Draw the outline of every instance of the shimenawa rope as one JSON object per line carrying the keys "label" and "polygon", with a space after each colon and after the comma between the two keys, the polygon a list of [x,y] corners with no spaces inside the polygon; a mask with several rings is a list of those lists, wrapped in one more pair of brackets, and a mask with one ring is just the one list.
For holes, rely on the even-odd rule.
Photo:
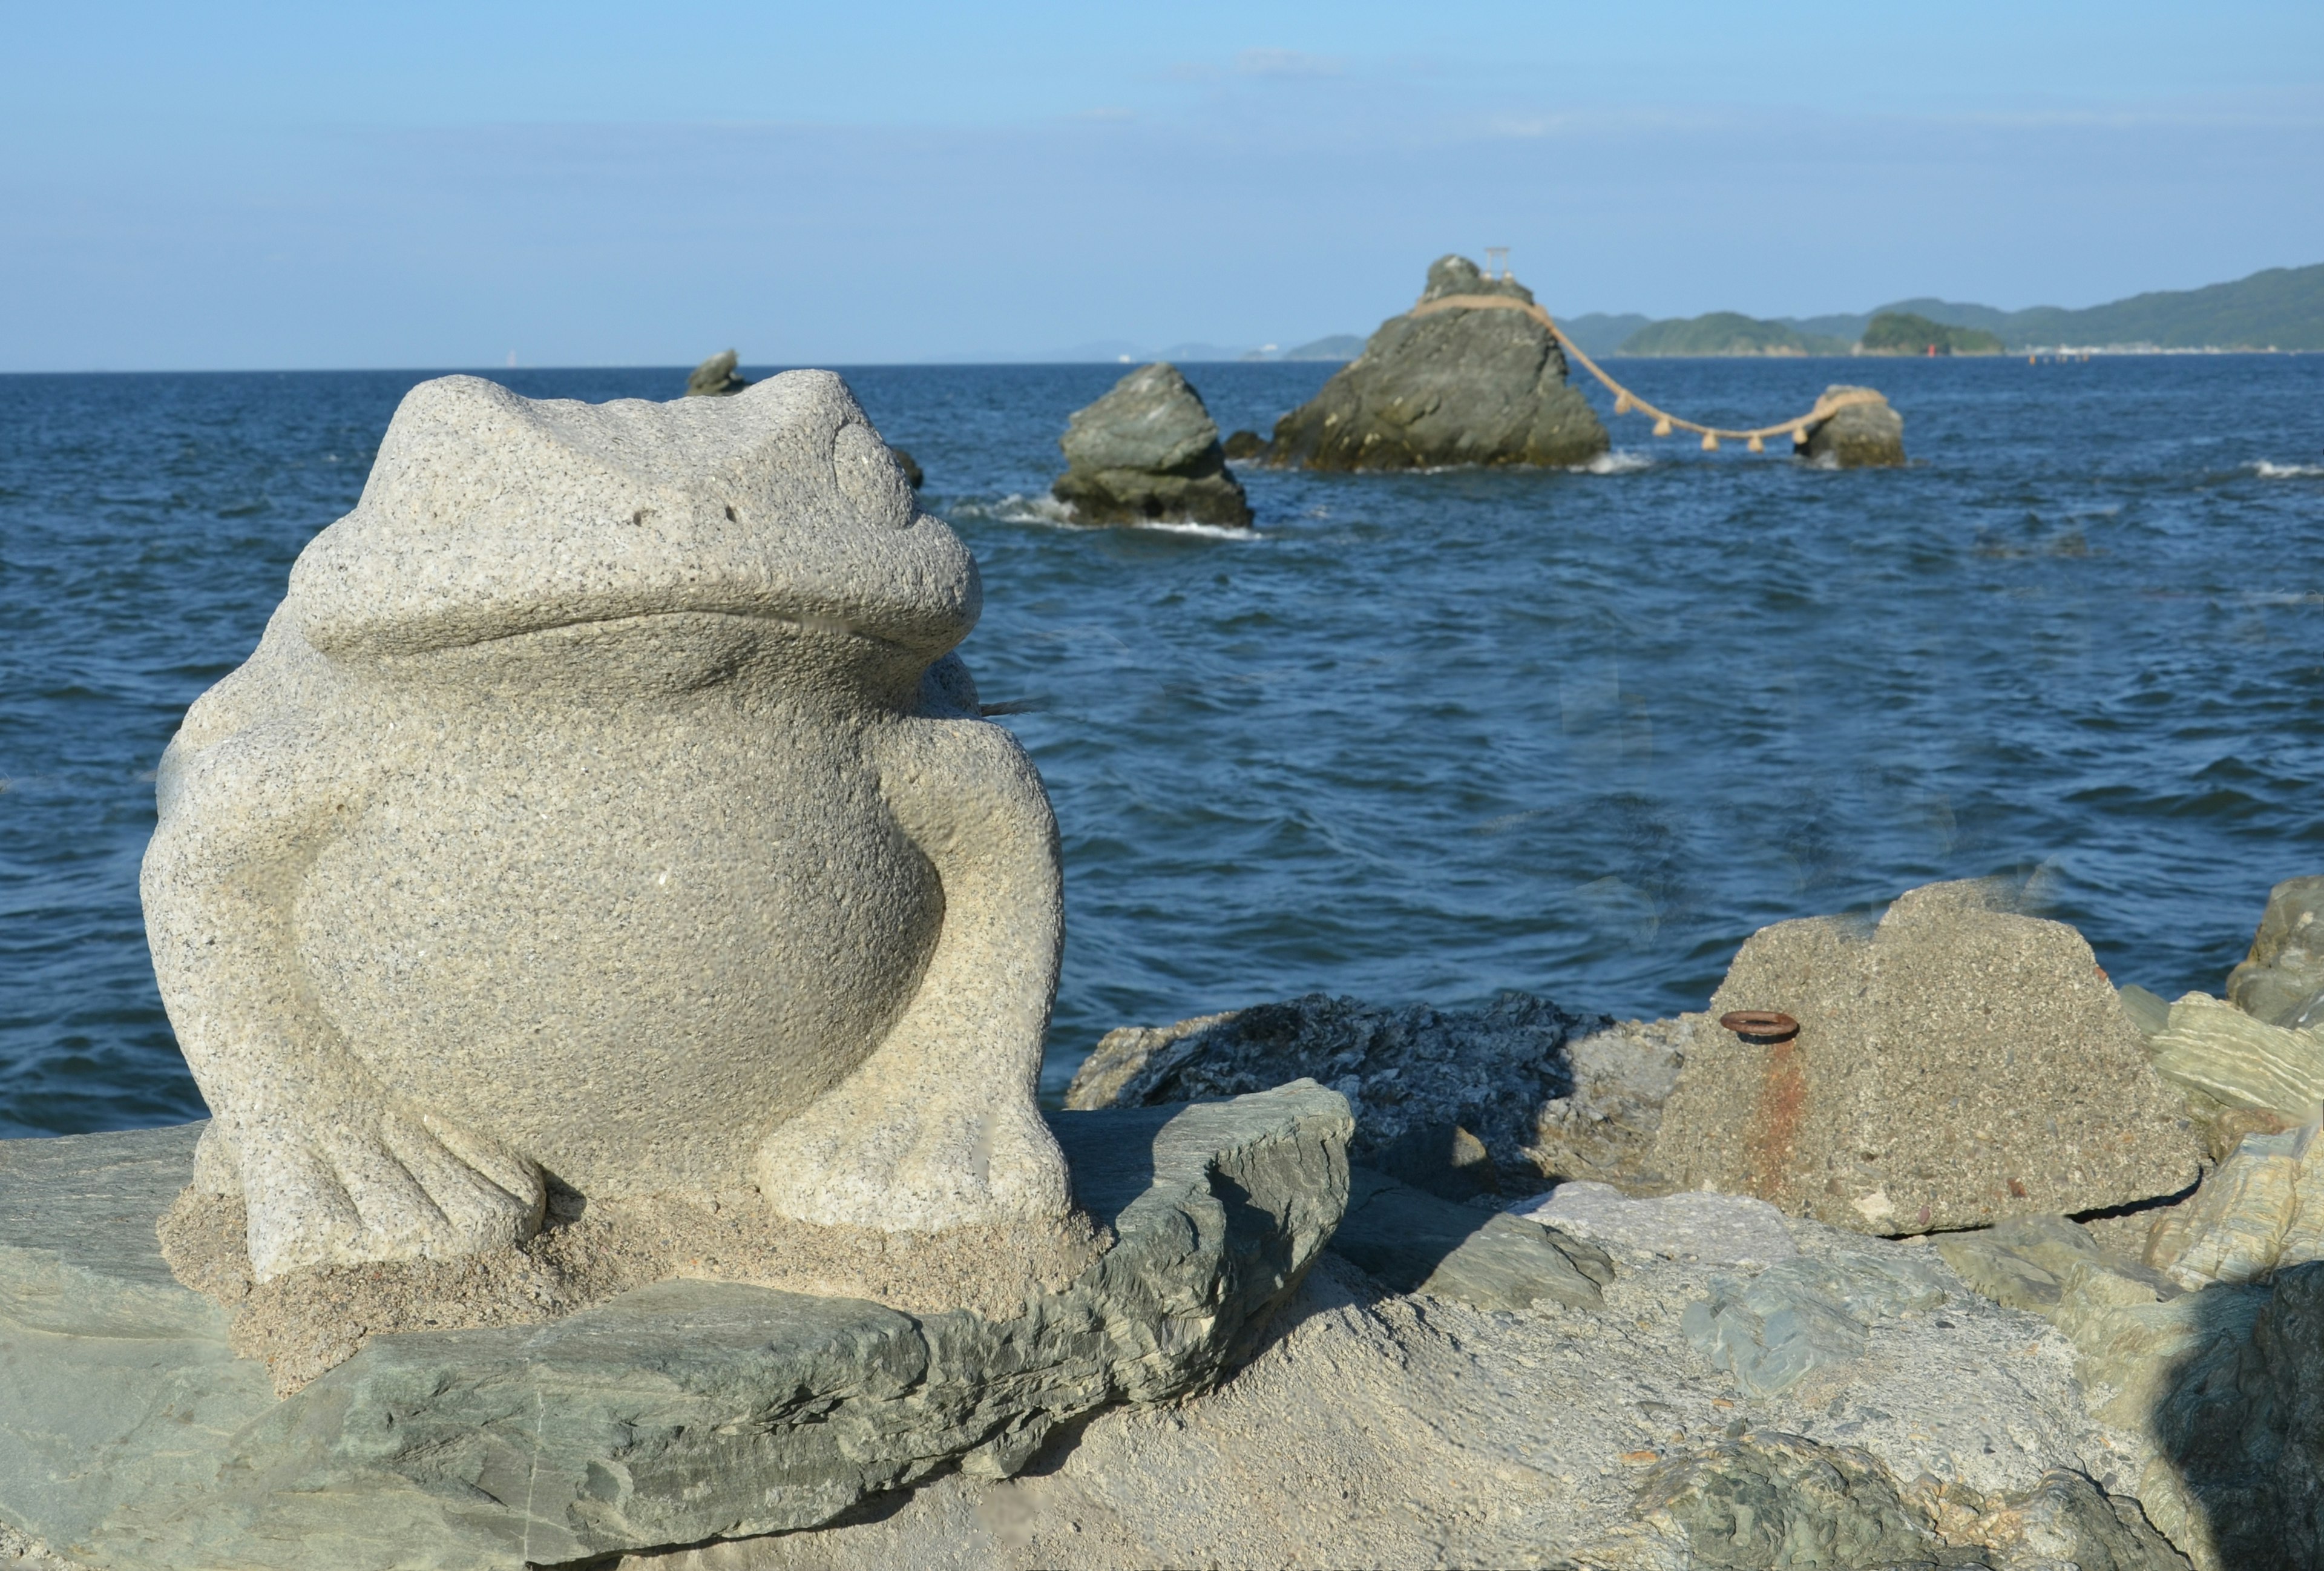
{"label": "shimenawa rope", "polygon": [[1763,438],[1788,434],[1796,445],[1805,445],[1808,430],[1847,406],[1886,402],[1879,393],[1863,390],[1821,396],[1810,412],[1790,420],[1749,430],[1711,427],[1676,417],[1643,400],[1616,381],[1563,332],[1542,307],[1506,295],[1456,294],[1423,301],[1406,314],[1416,317],[1453,309],[1515,310],[1537,321],[1554,336],[1566,353],[1616,395],[1615,413],[1641,412],[1655,419],[1655,436],[1666,436],[1678,428],[1702,434],[1704,449],[1715,451],[1721,438],[1746,440],[1750,452],[1764,451]]}

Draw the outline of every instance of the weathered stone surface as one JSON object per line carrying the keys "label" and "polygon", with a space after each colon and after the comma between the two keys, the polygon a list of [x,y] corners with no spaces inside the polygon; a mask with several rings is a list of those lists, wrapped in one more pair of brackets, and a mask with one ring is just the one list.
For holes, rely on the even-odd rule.
{"label": "weathered stone surface", "polygon": [[1703,1192],[1687,1192],[1650,1198],[1631,1197],[1605,1184],[1569,1180],[1541,1199],[1515,1202],[1509,1210],[1562,1233],[1595,1243],[1622,1258],[1639,1255],[1678,1260],[1711,1266],[1764,1268],[1794,1257],[1798,1251],[1779,1211],[1762,1200]]}
{"label": "weathered stone surface", "polygon": [[1239,430],[1225,437],[1222,448],[1223,456],[1230,461],[1242,461],[1263,457],[1267,448],[1267,440],[1253,430]]}
{"label": "weathered stone surface", "polygon": [[1692,1565],[1707,1567],[1828,1568],[1831,1571],[1887,1571],[1965,1563],[1961,1558],[1938,1559],[1935,1538],[1905,1510],[1895,1483],[1874,1456],[1856,1448],[1824,1446],[1796,1436],[1764,1430],[1661,1463],[1646,1476],[1638,1503],[1642,1516],[1665,1518],[1683,1535]]}
{"label": "weathered stone surface", "polygon": [[739,355],[732,348],[715,355],[701,364],[688,375],[686,396],[724,396],[740,393],[752,384],[738,373]]}
{"label": "weathered stone surface", "polygon": [[1671,1178],[1650,1165],[1664,1108],[1699,1033],[1719,1030],[1706,1016],[1692,1015],[1650,1021],[1628,1021],[1577,1035],[1563,1049],[1570,1090],[1544,1103],[1536,1115],[1533,1141],[1525,1153],[1536,1170],[1553,1179],[1582,1179],[1612,1184],[1630,1193],[1661,1194],[1677,1187]]}
{"label": "weathered stone surface", "polygon": [[981,598],[974,559],[945,524],[918,512],[893,457],[837,376],[792,371],[730,398],[587,404],[529,401],[470,376],[421,383],[398,408],[358,506],[305,547],[257,652],[194,704],[162,762],[143,890],[157,975],[180,1046],[216,1115],[197,1175],[208,1190],[244,1197],[259,1278],[311,1264],[458,1255],[510,1243],[539,1224],[547,1173],[590,1197],[748,1197],[804,1223],[911,1232],[1060,1217],[1068,1204],[1063,1164],[1033,1100],[1062,928],[1055,822],[1030,761],[1005,731],[979,718],[973,681],[949,651],[973,625]]}
{"label": "weathered stone surface", "polygon": [[2227,997],[2236,1007],[2269,1024],[2294,1028],[2324,1027],[2324,874],[2286,880],[2273,887],[2247,957],[2231,972],[2227,984]]}
{"label": "weathered stone surface", "polygon": [[2149,1040],[2153,1066],[2159,1075],[2227,1107],[2256,1109],[2302,1120],[2315,1117],[2324,1102],[2324,1028],[2296,1029],[2270,1023],[2205,994],[2190,992],[2171,1004],[2167,1026]]}
{"label": "weathered stone surface", "polygon": [[1783,922],[1755,934],[1738,954],[1709,1011],[1779,1010],[1802,1022],[1796,1039],[1769,1046],[1699,1028],[1642,1164],[1676,1186],[1753,1194],[1833,1225],[1894,1235],[1988,1224],[2014,1215],[2077,1213],[2178,1193],[2196,1178],[2200,1155],[2178,1095],[2150,1069],[2144,1042],[2072,928],[1994,908],[2000,891],[1982,883],[1932,885],[1902,896],[1873,927],[1841,918]]}
{"label": "weathered stone surface", "polygon": [[2006,1306],[2052,1317],[2058,1313],[2080,1268],[2122,1277],[2163,1298],[2172,1296],[2175,1286],[2158,1272],[2106,1249],[2087,1228],[2065,1216],[2013,1218],[1991,1228],[1943,1234],[1932,1241],[1939,1256],[1973,1289]]}
{"label": "weathered stone surface", "polygon": [[384,1336],[290,1400],[275,1401],[261,1364],[228,1355],[221,1311],[171,1280],[152,1242],[153,1217],[186,1179],[193,1130],[0,1144],[0,1208],[14,1224],[0,1247],[0,1516],[62,1553],[117,1571],[380,1566],[469,1571],[817,1525],[867,1495],[911,1483],[952,1463],[989,1478],[1014,1472],[1057,1424],[1113,1401],[1157,1402],[1204,1388],[1248,1354],[1336,1224],[1346,1194],[1344,1102],[1312,1084],[1215,1104],[1057,1116],[1082,1204],[1115,1230],[1117,1243],[1072,1286],[999,1323],[964,1312],[912,1318],[876,1304],[689,1280],[643,1288],[549,1326]]}
{"label": "weathered stone surface", "polygon": [[[1352,1160],[1375,1165],[1411,1133],[1451,1123],[1480,1141],[1492,1165],[1492,1185],[1517,1194],[1545,1186],[1529,1153],[1544,1103],[1573,1092],[1564,1057],[1567,1043],[1612,1022],[1563,1010],[1549,1001],[1512,992],[1482,1011],[1441,1011],[1424,1005],[1392,1008],[1318,994],[1191,1019],[1163,1028],[1123,1028],[1108,1033],[1085,1060],[1065,1096],[1068,1108],[1152,1104],[1196,1097],[1234,1095],[1307,1075],[1347,1095],[1359,1118]],[[1406,1162],[1398,1172],[1408,1183],[1422,1176]],[[1446,1180],[1452,1178],[1453,1142],[1446,1141]],[[1484,1188],[1484,1174],[1471,1170],[1467,1182]]]}
{"label": "weathered stone surface", "polygon": [[1613,1269],[1603,1251],[1533,1221],[1447,1201],[1360,1167],[1351,1169],[1348,1210],[1330,1247],[1395,1291],[1447,1298],[1483,1309],[1523,1309],[1545,1299],[1584,1310],[1602,1307],[1600,1289],[1613,1279]]}
{"label": "weathered stone surface", "polygon": [[2324,1145],[2315,1123],[2281,1134],[2246,1136],[2227,1160],[2208,1175],[2193,1197],[2162,1213],[2152,1229],[2145,1261],[2182,1288],[2196,1289],[2216,1282],[2240,1283],[2260,1280],[2278,1268],[2324,1259]]}
{"label": "weathered stone surface", "polygon": [[1750,1278],[1713,1276],[1709,1298],[1688,1306],[1682,1323],[1691,1342],[1712,1363],[1733,1373],[1738,1384],[1752,1395],[1765,1397],[1783,1392],[1817,1372],[1850,1363],[1866,1354],[1874,1326],[1886,1319],[1936,1308],[1948,1298],[1945,1274],[1923,1252],[1863,1247],[1783,1261]]}
{"label": "weathered stone surface", "polygon": [[[1278,420],[1268,454],[1272,464],[1333,470],[1401,469],[1461,465],[1567,466],[1583,463],[1609,447],[1606,431],[1586,400],[1570,384],[1564,354],[1548,328],[1518,310],[1454,308],[1392,317],[1373,333],[1361,354],[1333,376],[1313,400]],[[1468,259],[1449,254],[1431,265],[1420,306],[1452,297],[1480,297],[1533,303],[1532,293],[1512,279],[1486,277]]]}
{"label": "weathered stone surface", "polygon": [[1051,487],[1056,499],[1070,505],[1079,522],[1102,524],[1180,521],[1240,528],[1250,526],[1252,515],[1240,482],[1228,470],[1218,431],[1198,395],[1172,365],[1158,362],[1133,371],[1101,399],[1073,414],[1061,442],[1069,468]]}
{"label": "weathered stone surface", "polygon": [[[1772,1399],[1748,1399],[1690,1346],[1678,1326],[1680,1308],[1702,1291],[1707,1273],[1688,1262],[1654,1257],[1604,1286],[1605,1309],[1482,1311],[1446,1298],[1391,1296],[1328,1250],[1258,1358],[1211,1394],[1168,1409],[1110,1409],[1002,1483],[948,1476],[918,1487],[907,1503],[825,1529],[625,1561],[623,1571],[826,1571],[909,1566],[954,1571],[1114,1571],[1144,1566],[1584,1566],[1694,1571],[1684,1533],[1637,1515],[1639,1483],[1656,1463],[1770,1430],[1870,1455],[1889,1479],[1939,1481],[1987,1500],[2024,1497],[2093,1446],[2071,1378],[2071,1349],[2043,1321],[1968,1296],[1940,1313],[1877,1323],[1863,1359]],[[1916,1247],[1849,1237],[1803,1222],[1803,1244],[1911,1253]]]}
{"label": "weathered stone surface", "polygon": [[1849,403],[1823,420],[1808,426],[1804,444],[1795,444],[1795,451],[1813,463],[1838,468],[1902,466],[1905,461],[1902,418],[1875,390],[1835,384],[1825,390],[1823,396],[1829,400],[1844,395],[1872,395],[1868,401]]}

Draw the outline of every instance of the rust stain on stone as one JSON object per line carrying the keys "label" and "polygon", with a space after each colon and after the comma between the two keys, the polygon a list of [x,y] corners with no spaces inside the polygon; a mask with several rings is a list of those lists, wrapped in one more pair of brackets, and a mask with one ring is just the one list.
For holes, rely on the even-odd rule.
{"label": "rust stain on stone", "polygon": [[1776,1201],[1790,1165],[1797,1133],[1803,1118],[1807,1098],[1805,1067],[1799,1051],[1800,1038],[1796,1035],[1769,1045],[1762,1087],[1746,1140],[1754,1194],[1763,1199]]}

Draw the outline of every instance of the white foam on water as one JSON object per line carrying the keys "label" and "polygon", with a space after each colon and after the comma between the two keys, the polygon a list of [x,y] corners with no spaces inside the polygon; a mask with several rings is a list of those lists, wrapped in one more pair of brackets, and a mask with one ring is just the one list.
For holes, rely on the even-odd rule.
{"label": "white foam on water", "polygon": [[1076,518],[1069,505],[1050,497],[1029,497],[1011,493],[989,504],[966,504],[953,509],[956,515],[986,517],[1001,522],[1084,531],[1097,529],[1120,528],[1240,541],[1267,538],[1257,530],[1205,524],[1189,520],[1155,520],[1119,525],[1091,525]]}
{"label": "white foam on water", "polygon": [[2257,476],[2266,478],[2324,477],[2324,465],[2280,465],[2265,460],[2257,460],[2249,467]]}
{"label": "white foam on water", "polygon": [[1595,456],[1587,464],[1570,467],[1570,472],[1605,476],[1641,472],[1654,467],[1655,460],[1648,455],[1629,450],[1613,449]]}

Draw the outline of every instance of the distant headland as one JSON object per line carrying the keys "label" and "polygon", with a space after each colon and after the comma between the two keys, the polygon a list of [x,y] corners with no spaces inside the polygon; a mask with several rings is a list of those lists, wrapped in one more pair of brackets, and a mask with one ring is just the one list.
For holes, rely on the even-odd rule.
{"label": "distant headland", "polygon": [[[1688,319],[1653,319],[1639,313],[1559,315],[1559,325],[1591,356],[1835,356],[1857,354],[1966,355],[2069,348],[2103,352],[2324,351],[2324,263],[2302,267],[2266,269],[2240,280],[2191,290],[2153,291],[2085,309],[2040,306],[2015,311],[1924,297],[1895,301],[1864,312],[1761,319],[1727,310]],[[1364,337],[1350,332],[1286,347],[1185,342],[1160,347],[1110,339],[1029,355],[981,357],[1058,362],[1347,361],[1362,351]]]}

